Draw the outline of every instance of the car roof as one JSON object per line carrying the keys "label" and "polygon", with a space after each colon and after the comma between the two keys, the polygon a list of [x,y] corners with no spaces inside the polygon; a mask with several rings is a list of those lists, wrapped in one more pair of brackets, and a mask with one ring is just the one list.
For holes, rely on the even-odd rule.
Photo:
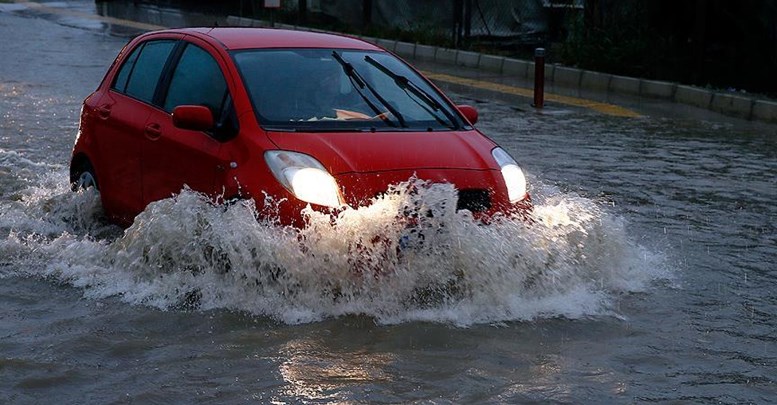
{"label": "car roof", "polygon": [[175,32],[204,37],[209,37],[217,41],[227,49],[232,50],[260,48],[326,48],[372,50],[380,50],[380,48],[359,39],[342,35],[315,32],[265,28],[233,27],[209,27],[205,28],[190,28],[171,30],[166,32]]}

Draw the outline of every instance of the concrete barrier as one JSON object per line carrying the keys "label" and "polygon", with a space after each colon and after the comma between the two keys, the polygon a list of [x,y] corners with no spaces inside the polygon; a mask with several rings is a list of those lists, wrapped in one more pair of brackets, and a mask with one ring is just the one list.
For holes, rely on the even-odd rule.
{"label": "concrete barrier", "polygon": [[478,67],[481,55],[480,53],[464,51],[457,52],[456,64],[462,66],[474,68]]}
{"label": "concrete barrier", "polygon": [[375,44],[385,49],[393,52],[395,48],[396,44],[396,41],[389,40],[383,39],[378,39]]}
{"label": "concrete barrier", "polygon": [[246,27],[269,27],[270,23],[266,21],[247,18],[235,16],[227,16],[226,22],[229,26]]}
{"label": "concrete barrier", "polygon": [[503,57],[491,55],[487,55],[483,54],[480,59],[478,68],[492,72],[501,73],[505,58]]}
{"label": "concrete barrier", "polygon": [[657,98],[669,100],[673,99],[675,89],[676,85],[674,83],[651,80],[641,80],[640,94],[646,97]]}
{"label": "concrete barrier", "polygon": [[435,54],[435,61],[442,63],[454,65],[456,63],[457,53],[458,51],[454,49],[444,48],[438,48]]}
{"label": "concrete barrier", "polygon": [[581,83],[582,74],[582,70],[573,68],[558,66],[560,67],[556,67],[553,76],[553,83],[556,84],[566,85],[574,87],[579,87]]}
{"label": "concrete barrier", "polygon": [[435,55],[437,48],[432,46],[426,45],[416,44],[415,58],[424,61],[435,61]]}
{"label": "concrete barrier", "polygon": [[751,117],[753,110],[753,99],[743,97],[724,93],[715,93],[711,102],[711,110],[726,114],[748,119]]}
{"label": "concrete barrier", "polygon": [[415,50],[416,44],[412,43],[401,42],[397,42],[395,46],[394,52],[399,55],[403,57],[410,58],[415,57]]}
{"label": "concrete barrier", "polygon": [[752,116],[751,119],[762,121],[766,122],[777,123],[777,102],[768,101],[764,100],[756,100],[753,106]]}
{"label": "concrete barrier", "polygon": [[707,90],[685,85],[678,85],[675,94],[675,100],[676,102],[702,108],[709,109],[713,94],[713,93]]}
{"label": "concrete barrier", "polygon": [[504,65],[503,63],[502,73],[509,76],[514,76],[518,77],[523,78],[527,77],[527,74],[529,62],[528,61],[509,58],[505,58]]}
{"label": "concrete barrier", "polygon": [[633,78],[624,76],[612,75],[610,82],[609,91],[613,92],[626,94],[633,95],[640,95],[640,79]]}
{"label": "concrete barrier", "polygon": [[595,91],[606,92],[609,90],[610,82],[612,78],[612,75],[591,71],[584,71],[582,72],[582,76],[580,80],[580,85],[582,89]]}

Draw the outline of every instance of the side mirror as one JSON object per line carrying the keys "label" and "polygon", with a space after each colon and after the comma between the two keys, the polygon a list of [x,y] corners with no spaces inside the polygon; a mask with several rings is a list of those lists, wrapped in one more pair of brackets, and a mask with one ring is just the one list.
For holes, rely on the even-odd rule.
{"label": "side mirror", "polygon": [[478,114],[477,110],[473,107],[469,105],[458,105],[457,108],[461,113],[469,122],[469,123],[473,125],[477,123],[478,119]]}
{"label": "side mirror", "polygon": [[196,105],[182,105],[174,108],[172,116],[174,126],[178,128],[197,131],[211,131],[214,127],[214,120],[212,112],[208,107]]}

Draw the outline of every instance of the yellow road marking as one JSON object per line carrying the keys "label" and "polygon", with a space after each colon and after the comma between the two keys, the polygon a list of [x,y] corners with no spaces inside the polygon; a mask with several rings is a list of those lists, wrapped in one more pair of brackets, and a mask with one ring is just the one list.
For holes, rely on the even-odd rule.
{"label": "yellow road marking", "polygon": [[[34,9],[49,13],[64,15],[99,21],[110,24],[124,26],[149,31],[168,28],[163,26],[138,22],[106,16],[102,16],[55,7],[51,7],[40,3],[22,0],[16,0],[13,2]],[[532,90],[513,86],[433,72],[422,72],[431,79],[481,89],[530,98],[534,98]],[[607,115],[633,118],[641,115],[629,109],[615,105],[578,98],[554,94],[546,92],[545,99],[549,101],[590,109]]]}
{"label": "yellow road marking", "polygon": [[[507,94],[522,96],[529,98],[533,98],[533,91],[529,89],[485,81],[438,73],[424,71],[423,74],[431,79],[465,86]],[[636,112],[626,108],[610,104],[584,99],[560,95],[549,93],[545,93],[545,100],[563,104],[586,108],[608,115],[622,117],[634,118],[641,116]]]}
{"label": "yellow road marking", "polygon": [[40,3],[34,2],[16,0],[14,3],[26,6],[26,7],[48,13],[63,15],[82,18],[104,22],[109,24],[118,25],[149,31],[167,28],[162,26],[137,22],[133,21],[98,15],[55,7],[51,7]]}

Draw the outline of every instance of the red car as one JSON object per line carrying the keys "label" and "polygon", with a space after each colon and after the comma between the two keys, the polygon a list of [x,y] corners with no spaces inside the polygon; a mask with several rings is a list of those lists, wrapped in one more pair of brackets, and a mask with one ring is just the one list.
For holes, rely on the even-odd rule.
{"label": "red car", "polygon": [[150,203],[179,193],[185,186],[218,199],[254,198],[260,211],[269,198],[279,204],[276,211],[282,224],[304,225],[300,211],[309,204],[317,209],[364,206],[393,185],[415,177],[430,182],[451,182],[459,192],[458,207],[483,216],[529,208],[525,177],[512,157],[473,127],[478,114],[471,106],[456,106],[420,73],[387,51],[355,38],[320,33],[248,28],[193,28],[151,32],[135,38],[123,48],[95,92],[85,99],[70,168],[70,179],[75,189],[93,186],[99,190],[104,210],[111,220],[126,226]]}

